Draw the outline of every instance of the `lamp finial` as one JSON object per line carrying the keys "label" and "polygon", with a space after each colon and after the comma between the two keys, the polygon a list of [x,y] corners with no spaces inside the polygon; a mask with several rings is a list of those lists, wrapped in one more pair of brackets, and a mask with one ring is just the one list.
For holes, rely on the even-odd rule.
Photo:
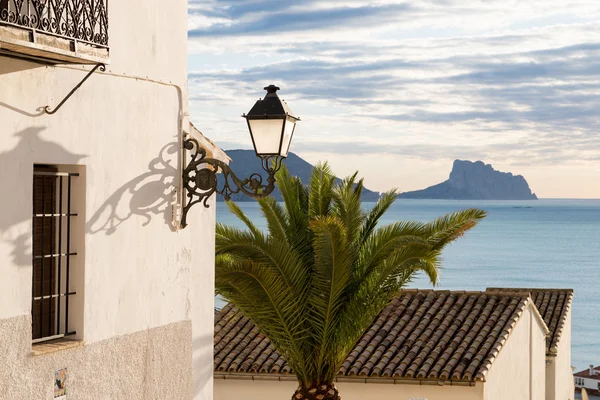
{"label": "lamp finial", "polygon": [[266,95],[276,94],[277,91],[281,89],[275,85],[271,84],[271,85],[264,87],[264,90],[266,90],[268,94]]}

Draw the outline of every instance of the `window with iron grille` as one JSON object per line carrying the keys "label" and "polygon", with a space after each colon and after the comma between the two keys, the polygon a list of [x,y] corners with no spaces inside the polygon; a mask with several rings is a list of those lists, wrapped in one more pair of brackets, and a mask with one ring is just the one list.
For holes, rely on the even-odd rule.
{"label": "window with iron grille", "polygon": [[32,255],[33,259],[32,298],[32,338],[34,343],[70,336],[77,332],[70,330],[69,314],[72,298],[76,293],[71,290],[73,259],[77,254],[72,247],[72,232],[73,220],[79,216],[74,208],[72,200],[73,188],[79,176],[79,173],[59,172],[58,166],[44,165],[35,165],[33,175],[33,214]]}

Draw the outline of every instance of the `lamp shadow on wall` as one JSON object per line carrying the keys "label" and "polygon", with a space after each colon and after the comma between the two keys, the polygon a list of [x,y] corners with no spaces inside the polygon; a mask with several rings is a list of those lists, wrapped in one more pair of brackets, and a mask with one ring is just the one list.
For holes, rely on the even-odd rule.
{"label": "lamp shadow on wall", "polygon": [[[0,153],[0,171],[3,188],[1,200],[3,211],[0,215],[0,239],[6,242],[12,243],[13,248],[11,254],[14,264],[24,266],[30,266],[32,257],[31,250],[31,235],[30,228],[23,223],[31,224],[33,205],[23,207],[23,199],[32,198],[32,180],[23,181],[23,176],[33,175],[33,165],[37,163],[56,163],[59,159],[62,164],[79,164],[86,155],[72,153],[56,143],[44,139],[41,134],[47,127],[30,127],[13,134],[19,140],[12,149]],[[3,142],[7,142],[7,138],[2,138]],[[28,181],[31,185],[23,184]]]}
{"label": "lamp shadow on wall", "polygon": [[148,165],[149,171],[132,179],[118,189],[104,202],[87,222],[86,229],[89,234],[103,233],[109,235],[113,234],[121,224],[132,218],[139,217],[143,218],[142,226],[147,226],[152,220],[154,216],[162,216],[165,223],[171,230],[175,229],[172,216],[172,206],[177,200],[176,188],[178,184],[177,179],[179,175],[177,165],[179,154],[179,143],[171,142],[163,147],[156,158],[152,159]]}

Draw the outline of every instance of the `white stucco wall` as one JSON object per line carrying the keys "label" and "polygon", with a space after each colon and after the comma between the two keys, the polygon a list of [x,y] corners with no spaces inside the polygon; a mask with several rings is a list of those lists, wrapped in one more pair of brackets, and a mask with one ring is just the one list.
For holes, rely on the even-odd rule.
{"label": "white stucco wall", "polygon": [[533,307],[530,308],[531,318],[531,330],[530,334],[531,340],[531,347],[530,351],[531,357],[531,371],[532,399],[537,399],[542,400],[547,399],[546,388],[546,336],[547,328],[541,318],[535,318]]}
{"label": "white stucco wall", "polygon": [[[339,382],[337,386],[343,400],[363,400],[367,399],[388,400],[409,400],[413,399],[442,400],[481,400],[483,391],[482,385],[478,383],[475,387],[401,384],[381,383],[359,383]],[[291,398],[297,387],[297,383],[293,381],[256,381],[241,379],[214,379],[214,400],[278,400]]]}
{"label": "white stucco wall", "polygon": [[599,379],[584,378],[580,378],[578,379],[583,379],[583,385],[575,385],[579,388],[584,388],[592,390],[600,390],[600,377],[597,378]]}
{"label": "white stucco wall", "polygon": [[[193,373],[193,380],[194,400],[213,400],[213,345],[214,323],[214,273],[215,243],[216,201],[214,197],[209,202],[211,208],[202,210],[201,219],[196,213],[196,218],[192,217],[190,224],[201,222],[204,227],[195,239],[195,256],[194,267],[191,271],[191,277],[192,331]],[[193,209],[193,213],[201,210]],[[196,207],[202,209],[202,204]]]}
{"label": "white stucco wall", "polygon": [[[79,218],[84,218],[85,248],[79,249],[84,283],[72,301],[83,305],[83,318],[77,334],[87,345],[182,321],[193,321],[194,366],[212,365],[214,236],[215,208],[194,207],[188,218],[189,227],[176,233],[171,226],[171,210],[179,177],[180,125],[190,126],[186,117],[181,125],[180,116],[187,113],[187,0],[171,0],[167,6],[160,0],[129,0],[109,3],[111,62],[105,74],[95,73],[55,115],[41,114],[39,108],[48,105],[54,107],[85,76],[89,67],[52,67],[0,56],[0,181],[3,187],[0,206],[4,211],[0,216],[0,321],[30,315],[31,301],[31,236],[32,170],[35,163],[85,165],[86,205]],[[211,369],[204,371],[195,388],[197,399],[210,399],[212,368]],[[191,374],[192,354],[188,360]],[[192,341],[187,335],[180,340]]]}
{"label": "white stucco wall", "polygon": [[[556,357],[553,357],[553,362],[549,367],[552,371],[551,375],[554,379],[550,381],[551,385],[552,397],[548,396],[548,400],[568,400],[573,399],[574,387],[573,372],[571,368],[571,309],[567,314],[565,323],[558,346],[558,353]],[[596,384],[594,390],[598,389]]]}
{"label": "white stucco wall", "polygon": [[532,306],[530,305],[524,311],[487,374],[484,389],[484,400],[545,400],[545,332],[541,324],[533,314]]}
{"label": "white stucco wall", "polygon": [[546,356],[546,381],[545,379],[546,386],[546,400],[556,400],[555,386],[556,380],[556,367],[555,365],[556,357]]}

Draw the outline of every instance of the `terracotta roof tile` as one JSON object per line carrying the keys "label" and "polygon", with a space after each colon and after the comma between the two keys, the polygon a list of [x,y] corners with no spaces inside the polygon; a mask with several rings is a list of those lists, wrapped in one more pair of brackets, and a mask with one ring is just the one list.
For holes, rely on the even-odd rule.
{"label": "terracotta roof tile", "polygon": [[600,366],[596,366],[598,367],[593,367],[593,374],[590,374],[590,370],[589,368],[575,373],[572,375],[579,377],[590,378],[596,380],[600,380]]}
{"label": "terracotta roof tile", "polygon": [[531,296],[539,312],[550,332],[547,339],[547,355],[556,355],[558,350],[558,344],[571,306],[574,293],[573,289],[551,289],[529,288],[488,288],[487,291],[519,292],[530,293]]}
{"label": "terracotta roof tile", "polygon": [[[406,290],[392,301],[379,315],[348,356],[339,371],[337,376],[354,377],[389,377],[395,379],[415,379],[481,381],[507,339],[516,322],[522,314],[530,299],[528,292],[516,291],[457,292],[425,290]],[[229,305],[216,315],[215,326],[214,368],[217,373],[288,374],[292,372],[286,362],[270,343],[240,311]],[[547,300],[548,315],[552,306],[565,301],[559,295],[554,301]]]}

